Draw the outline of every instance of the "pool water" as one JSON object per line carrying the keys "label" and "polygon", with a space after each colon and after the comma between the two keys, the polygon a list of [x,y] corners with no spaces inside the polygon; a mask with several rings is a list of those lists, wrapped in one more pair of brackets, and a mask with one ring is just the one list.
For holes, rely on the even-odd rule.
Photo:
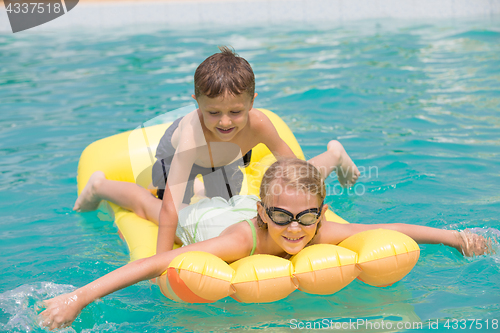
{"label": "pool water", "polygon": [[[331,138],[340,140],[362,172],[358,185],[350,191],[342,191],[333,176],[328,181],[328,202],[338,214],[353,223],[401,222],[454,230],[473,229],[498,241],[500,225],[500,20],[485,23],[457,21],[435,23],[423,22],[369,21],[330,27],[296,27],[242,28],[238,30],[192,29],[188,31],[152,29],[148,32],[87,30],[52,33],[0,34],[0,254],[0,331],[43,331],[37,321],[36,304],[45,299],[83,285],[129,262],[128,250],[109,216],[101,212],[79,214],[71,211],[76,197],[76,172],[80,153],[92,141],[131,129],[159,115],[191,104],[193,73],[200,62],[217,51],[216,45],[231,45],[252,64],[256,75],[256,106],[271,109],[287,122],[309,158],[323,151]],[[210,304],[180,304],[164,298],[157,287],[145,281],[115,293],[87,307],[68,331],[100,332],[105,331],[151,332],[232,331],[262,329],[276,332],[332,322],[341,324],[361,320],[372,323],[391,322],[392,329],[372,327],[374,331],[405,331],[394,326],[398,323],[423,322],[423,331],[454,324],[453,320],[471,319],[492,331],[500,318],[500,256],[496,254],[464,259],[456,250],[440,245],[421,245],[421,258],[411,273],[391,287],[377,288],[355,281],[333,296],[315,296],[296,291],[283,301],[267,304],[241,304],[229,298]]]}

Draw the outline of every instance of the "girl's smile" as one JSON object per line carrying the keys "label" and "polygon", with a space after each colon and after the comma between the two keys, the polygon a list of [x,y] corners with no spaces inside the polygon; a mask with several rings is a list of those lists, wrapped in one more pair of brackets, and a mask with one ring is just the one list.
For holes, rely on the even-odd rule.
{"label": "girl's smile", "polygon": [[297,238],[290,238],[285,236],[281,236],[284,238],[288,241],[293,243],[297,243],[304,239],[305,236],[304,236]]}

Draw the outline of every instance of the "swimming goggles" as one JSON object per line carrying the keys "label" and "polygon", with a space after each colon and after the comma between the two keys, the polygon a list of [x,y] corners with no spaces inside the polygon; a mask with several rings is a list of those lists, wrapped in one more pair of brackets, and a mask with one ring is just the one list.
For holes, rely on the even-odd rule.
{"label": "swimming goggles", "polygon": [[295,216],[290,212],[284,209],[277,207],[266,207],[266,212],[270,219],[276,224],[280,226],[285,226],[295,221],[304,226],[309,226],[315,224],[318,220],[321,214],[323,203],[322,201],[320,208],[313,208],[305,210],[299,213]]}

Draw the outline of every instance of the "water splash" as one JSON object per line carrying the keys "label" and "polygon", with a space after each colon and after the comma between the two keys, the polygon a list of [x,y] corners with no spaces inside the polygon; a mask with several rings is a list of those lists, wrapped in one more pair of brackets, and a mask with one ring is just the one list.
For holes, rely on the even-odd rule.
{"label": "water splash", "polygon": [[[40,283],[22,285],[12,290],[0,294],[0,307],[9,318],[6,323],[0,323],[0,331],[34,332],[45,330],[40,326],[39,309],[43,309],[42,301],[59,295],[65,293],[71,292],[76,289],[74,286],[57,284],[50,282],[38,282]],[[72,328],[66,328],[63,332],[75,332]]]}
{"label": "water splash", "polygon": [[85,329],[80,332],[85,333],[92,333],[97,332],[95,333],[102,332],[121,332],[126,331],[126,327],[128,323],[126,323],[119,325],[120,324],[105,322],[107,323],[101,324],[95,324],[93,328],[91,329]]}
{"label": "water splash", "polygon": [[484,228],[476,227],[468,229],[472,232],[482,236],[491,241],[489,244],[489,255],[493,258],[496,263],[500,263],[500,230],[493,228]]}

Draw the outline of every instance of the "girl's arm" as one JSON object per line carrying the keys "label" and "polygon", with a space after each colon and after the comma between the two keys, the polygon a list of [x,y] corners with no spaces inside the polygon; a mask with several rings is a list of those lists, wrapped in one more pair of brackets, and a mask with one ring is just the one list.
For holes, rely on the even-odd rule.
{"label": "girl's arm", "polygon": [[[99,298],[143,280],[153,278],[161,274],[161,261],[165,264],[173,259],[169,254],[173,254],[173,250],[165,256],[161,257],[155,256],[150,258],[138,260],[120,268],[110,273],[71,293],[66,294],[44,301],[46,308],[40,315],[44,318],[42,326],[47,326],[51,330],[71,325],[83,308],[95,300]],[[162,267],[166,268],[168,264]]]}
{"label": "girl's arm", "polygon": [[69,326],[76,318],[83,308],[95,300],[143,280],[148,280],[159,276],[165,271],[172,260],[182,253],[190,251],[202,251],[214,254],[224,260],[230,262],[249,255],[253,244],[252,237],[246,228],[246,221],[232,226],[225,230],[223,235],[215,238],[156,255],[151,257],[135,261],[115,270],[83,287],[78,289],[71,293],[65,294],[45,301],[46,309],[41,314],[43,321],[42,325],[54,329]]}
{"label": "girl's arm", "polygon": [[388,229],[398,231],[405,234],[413,239],[420,244],[443,244],[455,248],[465,256],[480,255],[487,253],[489,250],[489,244],[487,239],[479,235],[464,231],[460,232],[453,230],[446,230],[423,226],[399,223],[393,223],[391,224],[376,224],[372,225],[360,224],[350,224],[342,225],[344,232],[342,235],[346,238],[362,231],[374,229]]}

